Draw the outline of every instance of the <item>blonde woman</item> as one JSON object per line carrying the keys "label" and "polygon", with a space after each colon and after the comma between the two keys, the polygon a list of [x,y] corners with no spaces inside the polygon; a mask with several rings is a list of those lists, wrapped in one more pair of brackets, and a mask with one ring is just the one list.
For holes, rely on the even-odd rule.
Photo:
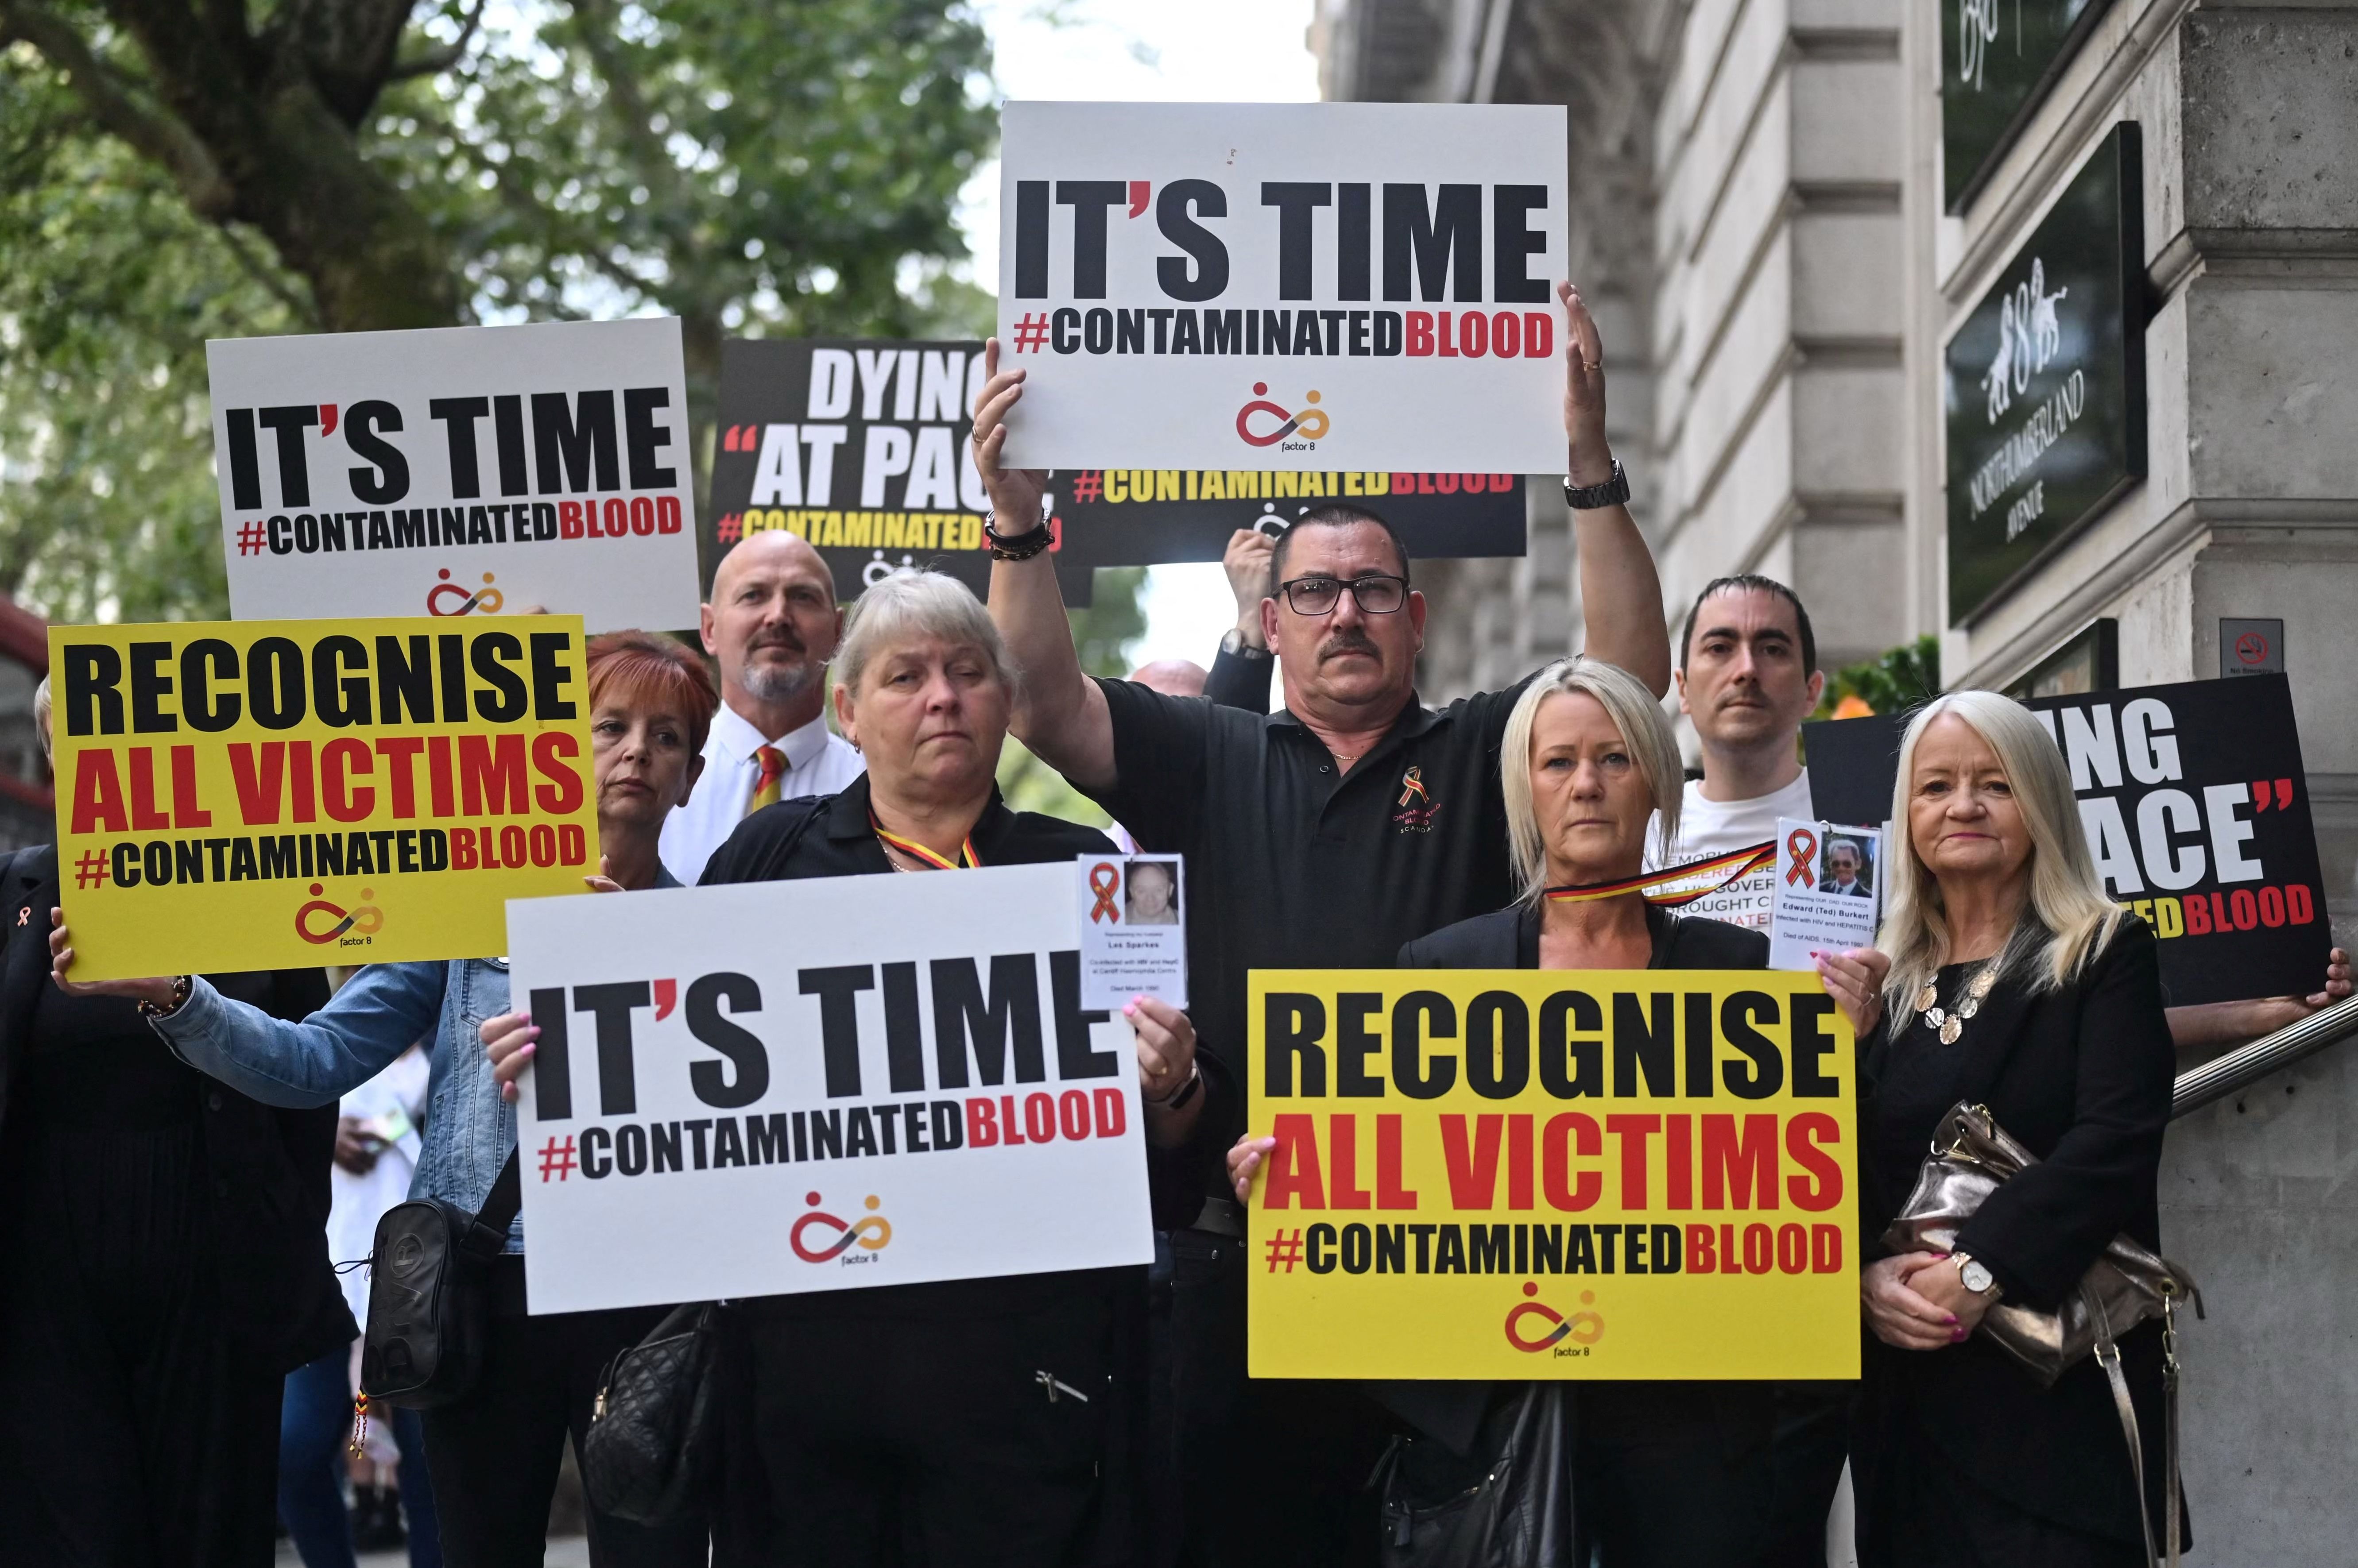
{"label": "blonde woman", "polygon": [[[1768,964],[1765,935],[1713,920],[1681,916],[1648,903],[1635,888],[1591,899],[1549,899],[1547,892],[1626,883],[1640,873],[1650,817],[1658,811],[1673,835],[1683,786],[1679,752],[1660,705],[1634,676],[1600,661],[1574,657],[1544,669],[1522,693],[1505,727],[1500,764],[1511,855],[1521,896],[1508,908],[1453,925],[1405,946],[1399,962],[1407,968],[1758,969]],[[1579,1389],[1574,1454],[1576,1562],[1586,1563],[1593,1545],[1606,1568],[1738,1567],[1761,1562],[1775,1487],[1770,1448],[1775,1412],[1773,1385],[1757,1382],[1598,1382]],[[1384,1386],[1385,1402],[1467,1460],[1469,1481],[1487,1469],[1479,1438],[1491,1385],[1426,1382]],[[1862,1033],[1879,1017],[1880,955],[1863,951],[1822,957],[1819,969]],[[1228,1155],[1241,1202],[1274,1140],[1247,1137]]]}
{"label": "blonde woman", "polygon": [[[1915,1252],[1871,1260],[1861,1282],[1869,1342],[1853,1452],[1861,1564],[2090,1567],[2144,1563],[2137,1499],[2107,1380],[2091,1357],[2044,1390],[1974,1328],[1999,1297],[2053,1307],[2119,1231],[2158,1249],[2157,1168],[2170,1108],[2174,1062],[2151,931],[2107,900],[2092,863],[2063,756],[2027,709],[1999,694],[1967,690],[1941,697],[1917,714],[1903,738],[1891,816],[1899,841],[1887,860],[1887,917],[1877,944],[1890,957],[1884,1024],[1862,1043],[1862,1239],[1867,1254],[1909,1191],[1940,1118],[1960,1100],[1984,1104],[2040,1162],[2002,1187],[1962,1230],[1954,1254]],[[2164,1482],[2158,1327],[2149,1323],[2122,1339],[2122,1356],[2147,1441],[2146,1470],[2155,1499]]]}

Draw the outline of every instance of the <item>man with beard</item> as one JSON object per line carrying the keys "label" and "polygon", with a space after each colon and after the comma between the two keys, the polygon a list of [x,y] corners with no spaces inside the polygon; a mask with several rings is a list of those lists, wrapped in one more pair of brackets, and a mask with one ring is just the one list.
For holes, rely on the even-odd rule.
{"label": "man with beard", "polygon": [[[1191,1227],[1175,1233],[1172,1368],[1187,1562],[1226,1567],[1372,1563],[1376,1512],[1366,1482],[1396,1422],[1353,1383],[1245,1379],[1241,1216],[1220,1157],[1242,1131],[1247,971],[1258,968],[1390,968],[1404,942],[1514,900],[1499,758],[1506,721],[1525,682],[1431,710],[1418,701],[1413,680],[1427,611],[1397,534],[1374,512],[1345,503],[1311,508],[1276,543],[1259,618],[1283,679],[1284,709],[1267,715],[1162,695],[1137,682],[1088,679],[1080,668],[1041,529],[1014,532],[1037,516],[1044,475],[1000,467],[1005,421],[1023,395],[1024,370],[999,371],[994,342],[974,427],[977,465],[1007,532],[995,532],[990,608],[1025,676],[1011,727],[1033,752],[1125,824],[1147,848],[1188,855],[1190,978],[1206,1098],[1199,1126],[1204,1201]],[[1601,341],[1587,310],[1565,285],[1567,479],[1591,654],[1623,665],[1659,694],[1669,685],[1670,654],[1653,560],[1624,505],[1629,488],[1606,442]]]}
{"label": "man with beard", "polygon": [[830,570],[806,540],[782,531],[752,532],[722,558],[700,615],[701,643],[719,664],[722,701],[703,747],[704,770],[687,803],[671,811],[659,840],[661,860],[684,884],[695,885],[708,860],[749,813],[782,800],[837,794],[861,775],[864,764],[857,751],[830,731],[824,713],[827,667],[841,637],[842,621]]}

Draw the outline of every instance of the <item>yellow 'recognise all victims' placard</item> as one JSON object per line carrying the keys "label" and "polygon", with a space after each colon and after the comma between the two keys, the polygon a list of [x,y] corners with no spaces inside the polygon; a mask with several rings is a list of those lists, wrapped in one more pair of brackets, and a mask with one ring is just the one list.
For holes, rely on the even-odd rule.
{"label": "yellow 'recognise all victims' placard", "polygon": [[580,892],[598,858],[582,620],[577,616],[535,616],[525,622],[453,623],[453,619],[201,622],[50,628],[59,881],[81,979],[472,957],[505,951],[505,899]]}
{"label": "yellow 'recognise all victims' placard", "polygon": [[1249,1372],[1255,1377],[1379,1379],[1843,1379],[1859,1374],[1854,1040],[1815,974],[1767,971],[1276,971],[1253,972],[1249,1000],[1250,1131],[1278,1140],[1253,1192],[1248,1225]]}

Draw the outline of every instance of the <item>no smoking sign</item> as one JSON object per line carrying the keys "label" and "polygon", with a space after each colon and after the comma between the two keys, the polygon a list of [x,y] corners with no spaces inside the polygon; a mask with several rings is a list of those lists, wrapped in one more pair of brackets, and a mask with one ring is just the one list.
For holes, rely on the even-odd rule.
{"label": "no smoking sign", "polygon": [[2280,619],[2253,619],[2222,618],[2220,624],[2221,676],[2284,673],[2284,622]]}

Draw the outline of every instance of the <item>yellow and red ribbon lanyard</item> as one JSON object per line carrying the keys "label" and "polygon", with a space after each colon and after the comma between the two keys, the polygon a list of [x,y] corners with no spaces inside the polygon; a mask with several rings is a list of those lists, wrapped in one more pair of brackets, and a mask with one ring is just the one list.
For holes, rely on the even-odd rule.
{"label": "yellow and red ribbon lanyard", "polygon": [[883,827],[871,808],[871,828],[880,841],[935,869],[944,870],[979,869],[982,864],[974,848],[970,833],[962,843],[960,860],[956,861],[947,859],[924,845],[892,833]]}
{"label": "yellow and red ribbon lanyard", "polygon": [[1554,902],[1584,902],[1617,897],[1635,892],[1642,893],[1648,903],[1666,908],[1679,908],[1720,891],[1736,881],[1775,860],[1775,842],[1771,840],[1726,853],[1611,882],[1545,889],[1543,898]]}

